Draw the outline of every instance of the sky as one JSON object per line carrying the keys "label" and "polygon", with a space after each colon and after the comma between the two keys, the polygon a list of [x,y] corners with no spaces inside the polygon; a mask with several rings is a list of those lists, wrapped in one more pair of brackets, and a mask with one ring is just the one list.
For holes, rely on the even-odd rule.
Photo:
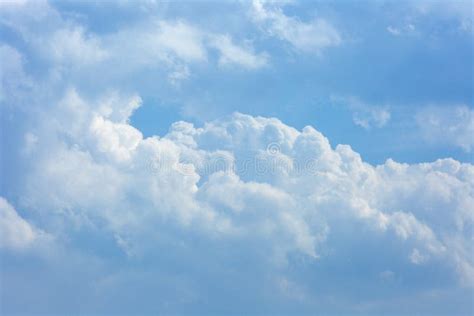
{"label": "sky", "polygon": [[474,193],[473,1],[188,1],[165,2],[150,0],[84,1],[0,0],[0,315],[472,315],[474,311]]}

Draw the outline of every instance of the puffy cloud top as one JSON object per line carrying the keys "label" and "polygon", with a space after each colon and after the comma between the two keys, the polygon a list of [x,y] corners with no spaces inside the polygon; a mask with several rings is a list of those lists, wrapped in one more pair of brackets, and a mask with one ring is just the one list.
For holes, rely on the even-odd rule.
{"label": "puffy cloud top", "polygon": [[[138,96],[123,102],[115,95],[92,102],[86,102],[74,91],[70,91],[54,110],[57,116],[47,123],[38,125],[33,149],[30,144],[26,159],[31,159],[32,172],[25,176],[25,208],[39,210],[45,218],[59,212],[64,215],[66,225],[98,225],[107,234],[120,237],[117,246],[123,247],[123,237],[127,239],[127,252],[147,257],[153,252],[153,245],[157,242],[153,227],[175,225],[175,237],[192,232],[206,238],[217,238],[221,243],[250,241],[265,254],[270,265],[286,265],[290,253],[299,253],[313,260],[327,260],[343,249],[350,251],[357,260],[367,260],[361,252],[341,246],[341,242],[357,245],[368,243],[402,265],[430,265],[444,267],[456,274],[459,282],[470,283],[474,279],[471,236],[473,224],[474,186],[474,166],[449,159],[413,165],[401,164],[389,159],[384,165],[371,166],[347,145],[332,147],[326,137],[310,126],[299,131],[274,118],[254,117],[240,113],[196,127],[186,122],[175,122],[164,137],[143,137],[139,131],[128,123],[128,117],[139,104]],[[44,229],[54,234],[53,227],[46,222]],[[395,245],[387,250],[385,243],[392,239]],[[376,268],[383,272],[387,267],[382,264]]]}

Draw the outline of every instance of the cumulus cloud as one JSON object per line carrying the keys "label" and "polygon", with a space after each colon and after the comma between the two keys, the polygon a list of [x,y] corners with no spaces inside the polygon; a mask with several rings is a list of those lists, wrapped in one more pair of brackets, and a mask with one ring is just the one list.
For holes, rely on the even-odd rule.
{"label": "cumulus cloud", "polygon": [[[175,122],[166,135],[146,137],[129,122],[130,115],[142,104],[139,96],[114,92],[92,99],[84,97],[76,89],[70,89],[63,97],[34,118],[34,124],[26,126],[21,158],[28,167],[28,173],[17,174],[23,184],[14,191],[20,198],[17,205],[40,224],[36,230],[17,216],[5,202],[7,226],[23,232],[20,244],[29,244],[40,229],[67,243],[69,249],[93,249],[98,241],[118,250],[129,260],[138,260],[152,264],[171,255],[181,264],[197,260],[203,266],[215,266],[215,274],[226,273],[226,268],[240,256],[247,258],[254,268],[266,266],[259,280],[281,290],[275,294],[310,306],[319,292],[311,282],[290,272],[295,264],[295,257],[310,263],[316,274],[326,265],[341,267],[350,274],[350,267],[343,258],[350,257],[352,264],[371,267],[370,271],[360,271],[350,277],[366,283],[374,271],[376,281],[389,270],[400,279],[411,277],[404,272],[421,266],[440,272],[438,282],[444,286],[470,286],[474,276],[471,235],[473,224],[473,166],[450,159],[411,165],[390,160],[379,166],[369,165],[347,145],[332,146],[325,136],[310,126],[297,130],[274,118],[255,117],[238,113],[197,127],[187,122]],[[252,282],[245,271],[236,267],[231,278],[237,282]],[[198,255],[191,251],[195,240],[199,240],[199,252],[214,248],[215,255]],[[193,282],[205,276],[192,269],[186,275],[186,282]],[[131,275],[116,272],[115,282],[130,282]],[[417,285],[428,292],[432,285],[426,280]],[[196,291],[190,306],[203,300]],[[326,277],[337,278],[337,269],[325,273]],[[288,289],[298,289],[298,296],[291,295]],[[94,232],[94,242],[84,236]],[[101,254],[104,260],[110,260],[107,254]]]}
{"label": "cumulus cloud", "polygon": [[[35,209],[46,217],[51,212],[59,212],[76,224],[93,223],[100,225],[123,246],[126,235],[127,252],[147,254],[154,246],[153,228],[168,223],[176,226],[180,235],[191,229],[208,238],[218,238],[221,242],[250,240],[266,254],[272,264],[284,264],[289,254],[296,251],[311,258],[324,258],[322,250],[331,245],[325,243],[330,239],[353,240],[364,245],[365,238],[382,239],[386,236],[399,240],[399,248],[389,255],[408,264],[428,264],[441,261],[461,278],[473,279],[471,272],[473,261],[468,240],[473,221],[473,215],[469,205],[474,202],[472,193],[474,166],[449,159],[414,165],[399,164],[391,160],[382,165],[372,166],[362,161],[359,155],[346,145],[339,145],[334,149],[323,135],[309,126],[299,131],[273,118],[254,117],[237,113],[226,119],[210,122],[201,127],[182,122],[174,124],[167,135],[144,138],[140,132],[128,123],[127,118],[139,104],[139,97],[129,97],[127,101],[109,100],[85,101],[72,89],[58,104],[48,122],[37,126],[35,148],[28,150],[32,165],[31,174],[25,175],[25,209]],[[347,235],[357,227],[368,231],[368,236]],[[381,241],[376,247],[385,248]],[[388,267],[379,266],[381,272]]]}
{"label": "cumulus cloud", "polygon": [[255,22],[262,25],[263,29],[271,35],[288,42],[299,51],[306,52],[319,52],[326,48],[339,45],[342,41],[340,33],[336,28],[323,18],[317,18],[309,22],[304,22],[295,17],[288,16],[284,13],[281,5],[271,2],[257,0],[252,2],[252,6],[251,15]]}
{"label": "cumulus cloud", "polygon": [[[342,313],[386,311],[393,297],[402,302],[432,297],[451,302],[450,292],[471,294],[474,272],[473,243],[474,165],[449,159],[417,164],[403,164],[389,159],[377,167],[366,162],[349,145],[334,145],[320,132],[310,125],[298,130],[275,118],[258,117],[237,113],[199,126],[181,121],[173,123],[165,135],[146,136],[130,122],[132,115],[143,104],[140,95],[120,90],[101,93],[103,85],[94,86],[95,93],[86,93],[80,84],[75,85],[74,75],[93,66],[125,76],[139,67],[167,68],[165,77],[175,84],[191,75],[192,65],[216,62],[222,68],[256,69],[268,65],[267,55],[225,33],[210,32],[183,20],[149,20],[100,36],[61,15],[45,2],[34,1],[14,17],[2,11],[2,24],[18,32],[28,49],[38,52],[67,76],[54,77],[46,82],[33,82],[23,69],[25,58],[13,46],[0,46],[1,57],[8,61],[1,100],[21,107],[1,107],[2,114],[11,119],[0,134],[2,146],[8,143],[8,151],[2,152],[2,170],[9,170],[1,180],[11,204],[0,197],[0,240],[2,259],[2,284],[10,290],[2,292],[2,312],[58,314],[70,313],[72,306],[87,314],[134,313],[227,313],[232,312],[271,314],[284,311],[313,313],[323,306]],[[261,27],[304,52],[317,52],[340,43],[340,34],[325,20],[302,21],[284,14],[278,5],[254,3]],[[356,124],[366,128],[385,126],[391,116],[388,108],[367,106],[356,100],[348,103]],[[37,251],[46,236],[54,236],[55,244],[44,253]],[[388,300],[374,302],[375,291]],[[71,79],[66,86],[55,83],[63,78]]]}
{"label": "cumulus cloud", "polygon": [[454,106],[429,106],[419,110],[416,116],[416,121],[422,136],[427,141],[436,145],[446,145],[460,148],[469,153],[474,146],[474,110],[466,105],[456,105]]}

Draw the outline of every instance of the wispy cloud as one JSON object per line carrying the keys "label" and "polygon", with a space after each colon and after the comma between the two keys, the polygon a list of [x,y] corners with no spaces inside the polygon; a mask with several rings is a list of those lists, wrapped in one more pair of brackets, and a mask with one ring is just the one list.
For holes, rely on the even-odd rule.
{"label": "wispy cloud", "polygon": [[252,47],[247,47],[237,46],[228,35],[218,35],[211,39],[211,45],[215,46],[220,52],[219,65],[223,66],[230,65],[234,65],[241,66],[248,69],[255,69],[260,68],[268,64],[268,54],[265,53],[255,54]]}
{"label": "wispy cloud", "polygon": [[13,251],[26,251],[37,242],[43,242],[48,240],[48,235],[30,224],[26,220],[21,217],[10,203],[2,197],[0,197],[0,249],[7,249]]}
{"label": "wispy cloud", "polygon": [[457,147],[462,149],[467,152],[471,152],[474,147],[474,110],[466,105],[446,105],[444,106],[428,106],[419,110],[416,116],[416,121],[422,137],[431,144],[437,145]]}
{"label": "wispy cloud", "polygon": [[280,39],[288,42],[299,51],[306,52],[320,52],[324,49],[341,44],[342,40],[340,33],[335,27],[323,18],[317,18],[305,23],[296,17],[287,16],[283,11],[282,5],[278,3],[255,0],[252,4],[251,16],[256,23],[261,25],[267,33]]}
{"label": "wispy cloud", "polygon": [[331,100],[339,105],[348,109],[352,112],[353,123],[367,130],[374,127],[379,128],[384,127],[389,121],[391,117],[389,106],[385,105],[372,105],[361,101],[359,98],[351,96],[350,97],[332,96]]}
{"label": "wispy cloud", "polygon": [[[256,52],[249,40],[239,44],[230,34],[210,31],[183,19],[168,19],[151,16],[141,21],[129,24],[115,31],[103,34],[95,33],[77,21],[68,19],[60,14],[55,7],[45,1],[32,2],[8,5],[2,15],[2,23],[21,35],[23,39],[44,61],[48,62],[60,72],[69,71],[73,68],[77,72],[90,72],[93,67],[109,68],[117,77],[119,71],[123,75],[149,67],[167,68],[169,81],[173,84],[190,77],[192,65],[201,64],[216,64],[220,66],[233,65],[248,70],[256,70],[267,65],[269,56],[266,52]],[[217,61],[210,59],[212,49],[218,51]],[[220,67],[225,70],[232,67]]]}
{"label": "wispy cloud", "polygon": [[389,26],[387,28],[387,32],[395,36],[400,36],[414,33],[416,28],[415,27],[413,24],[409,23],[408,24],[401,27]]}

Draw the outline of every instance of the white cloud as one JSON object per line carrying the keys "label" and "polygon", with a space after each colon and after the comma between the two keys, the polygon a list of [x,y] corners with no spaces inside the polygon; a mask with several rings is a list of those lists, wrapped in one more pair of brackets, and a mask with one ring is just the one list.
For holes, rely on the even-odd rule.
{"label": "white cloud", "polygon": [[401,31],[397,28],[390,26],[388,26],[387,29],[387,31],[393,35],[398,36],[401,34]]}
{"label": "white cloud", "polygon": [[421,252],[417,251],[419,250],[415,248],[412,252],[410,256],[410,260],[415,264],[421,264],[426,261],[426,257],[419,253]]}
{"label": "white cloud", "polygon": [[[72,90],[52,111],[55,115],[37,126],[35,146],[28,149],[32,171],[24,176],[25,189],[21,193],[27,203],[22,206],[27,210],[35,209],[46,219],[51,212],[63,214],[66,225],[99,225],[118,242],[118,247],[135,256],[148,256],[157,241],[152,233],[156,227],[173,226],[181,235],[196,231],[205,238],[217,238],[221,243],[251,241],[253,247],[260,248],[272,265],[285,265],[288,254],[296,251],[314,260],[328,260],[321,250],[331,246],[330,239],[363,244],[369,239],[380,240],[376,245],[395,261],[400,260],[409,264],[433,264],[441,261],[461,278],[472,279],[473,258],[470,251],[468,231],[473,224],[473,215],[469,207],[474,201],[472,194],[474,167],[450,159],[415,165],[400,164],[390,160],[376,167],[367,164],[348,146],[340,145],[333,149],[323,135],[309,126],[299,131],[273,119],[236,114],[226,119],[210,122],[200,128],[181,122],[174,124],[167,136],[143,138],[142,134],[127,122],[127,117],[138,104],[137,97],[125,98],[132,101],[119,102],[118,94],[95,101],[85,101]],[[384,238],[398,239],[398,246],[392,249],[384,247]],[[358,227],[363,227],[369,235],[350,235]],[[44,229],[56,234],[57,227],[45,225]],[[353,253],[358,260],[365,260],[362,254]],[[379,266],[381,272],[387,267]]]}
{"label": "white cloud", "polygon": [[422,136],[425,140],[435,145],[446,145],[460,148],[469,153],[474,146],[474,110],[466,105],[455,105],[453,106],[429,106],[419,110],[415,117]]}
{"label": "white cloud", "polygon": [[223,66],[230,65],[238,65],[248,69],[255,69],[260,68],[268,64],[268,55],[263,53],[259,54],[254,54],[252,47],[242,47],[235,45],[230,37],[226,35],[215,36],[211,43],[220,51],[219,65]]}
{"label": "white cloud", "polygon": [[150,34],[147,40],[155,45],[164,47],[175,53],[180,58],[186,61],[199,61],[206,60],[207,56],[203,41],[203,33],[199,30],[181,21],[171,22],[160,21],[158,24],[158,31],[156,35]]}
{"label": "white cloud", "polygon": [[250,44],[244,45],[237,45],[230,35],[224,35],[206,31],[183,21],[159,21],[150,25],[142,26],[136,29],[127,30],[112,36],[109,40],[113,46],[118,48],[114,50],[118,52],[125,41],[129,43],[128,50],[134,61],[141,63],[149,64],[166,62],[171,65],[174,69],[170,75],[170,80],[175,83],[189,76],[189,69],[184,63],[208,62],[210,49],[217,49],[219,56],[218,62],[219,66],[236,65],[251,70],[261,68],[267,64],[267,53],[255,53],[253,48]]}
{"label": "white cloud", "polygon": [[426,1],[414,2],[413,5],[418,12],[422,15],[432,16],[443,19],[450,19],[455,18],[459,24],[459,29],[466,32],[473,33],[473,22],[474,18],[473,11],[473,5],[472,1],[468,0],[460,0],[458,1]]}
{"label": "white cloud", "polygon": [[327,21],[321,18],[317,18],[309,22],[301,22],[298,18],[285,15],[280,5],[270,2],[256,0],[252,2],[252,17],[256,23],[260,24],[270,35],[275,36],[282,40],[289,42],[298,50],[305,52],[319,52],[323,49],[341,44],[342,40],[339,31]]}
{"label": "white cloud", "polygon": [[413,34],[414,33],[416,28],[415,27],[413,24],[409,23],[400,27],[390,26],[387,27],[387,31],[394,36],[400,36],[404,35]]}
{"label": "white cloud", "polygon": [[6,102],[7,100],[11,102],[10,106],[13,106],[13,100],[17,101],[23,97],[25,91],[29,91],[33,87],[33,82],[25,72],[23,67],[24,61],[24,57],[14,48],[8,45],[0,44],[1,75],[0,78],[0,102]]}
{"label": "white cloud", "polygon": [[31,245],[39,238],[42,233],[19,216],[15,209],[2,197],[0,197],[0,248],[5,248],[15,250],[25,249]]}
{"label": "white cloud", "polygon": [[95,36],[86,34],[84,30],[80,27],[76,27],[72,28],[68,28],[60,29],[54,32],[51,37],[47,39],[47,43],[39,44],[47,46],[48,51],[46,53],[51,55],[54,61],[60,64],[63,63],[69,63],[76,66],[79,65],[95,63],[102,61],[107,57],[108,53],[102,46],[99,39]]}
{"label": "white cloud", "polygon": [[[361,284],[388,280],[410,282],[412,270],[426,267],[435,272],[442,287],[471,286],[474,275],[473,248],[470,235],[473,225],[474,166],[447,159],[421,164],[401,164],[391,160],[378,166],[368,164],[346,144],[332,147],[328,139],[310,126],[297,130],[274,118],[254,117],[238,113],[197,127],[190,123],[176,121],[164,137],[146,137],[129,122],[130,117],[141,104],[140,96],[112,91],[98,97],[85,97],[72,88],[59,100],[37,105],[36,111],[28,116],[30,124],[19,127],[23,149],[18,161],[25,169],[16,168],[15,179],[23,185],[11,188],[11,194],[18,196],[17,206],[37,228],[27,223],[35,237],[40,230],[56,237],[58,257],[68,259],[63,250],[79,252],[93,263],[97,255],[106,267],[94,280],[115,280],[113,288],[127,292],[127,282],[138,282],[137,276],[121,271],[125,263],[143,262],[156,269],[149,274],[164,276],[162,260],[171,260],[188,272],[176,279],[185,279],[187,292],[200,303],[204,298],[188,284],[204,278],[218,282],[232,268],[231,280],[237,284],[271,284],[279,289],[277,295],[306,304],[313,302],[320,294],[315,288],[311,277],[325,266],[340,267],[323,273],[326,281],[337,279],[342,268],[349,275],[352,265],[370,267],[369,271],[361,270],[351,277]],[[248,260],[252,268],[244,269],[234,264],[239,257]],[[202,274],[202,269],[188,269],[195,263],[200,267],[212,267],[211,276]],[[432,284],[421,279],[416,287],[429,291]],[[264,266],[258,276],[248,276],[254,267]],[[297,269],[303,269],[309,278],[291,275]],[[104,247],[115,253],[110,258]],[[384,275],[384,271],[392,271],[393,277]],[[108,271],[112,266],[119,269],[113,273]],[[250,290],[250,296],[259,294]]]}
{"label": "white cloud", "polygon": [[190,72],[189,68],[185,65],[177,65],[173,71],[168,75],[168,78],[171,84],[176,85],[177,85],[183,80],[187,80],[190,76]]}
{"label": "white cloud", "polygon": [[29,1],[27,0],[4,0],[0,1],[0,8],[4,7],[8,8],[9,7],[20,7],[24,5]]}
{"label": "white cloud", "polygon": [[353,123],[365,129],[370,129],[374,127],[380,128],[386,125],[389,121],[391,117],[391,114],[388,106],[375,105],[371,105],[363,102],[359,99],[355,97],[344,97],[332,96],[331,99],[334,102],[339,103],[343,106],[348,108],[352,113]]}
{"label": "white cloud", "polygon": [[[130,123],[130,117],[141,104],[141,98],[134,93],[110,92],[98,97],[85,96],[73,88],[63,94],[62,86],[47,82],[35,91],[28,90],[30,80],[23,70],[24,57],[10,46],[1,46],[2,61],[7,60],[3,97],[16,104],[13,92],[22,90],[22,99],[30,106],[13,119],[25,121],[4,133],[21,135],[8,151],[8,155],[18,150],[22,154],[2,161],[15,177],[5,180],[23,219],[6,200],[0,198],[0,241],[2,257],[12,249],[31,250],[47,233],[57,237],[56,254],[44,253],[41,263],[32,255],[28,268],[42,271],[26,282],[20,272],[2,275],[10,296],[16,296],[23,288],[14,286],[19,277],[28,286],[43,281],[36,294],[61,292],[64,275],[68,275],[68,289],[79,283],[85,290],[80,303],[84,312],[110,307],[109,302],[131,297],[141,302],[143,298],[129,293],[152,293],[155,310],[173,311],[174,306],[202,306],[218,292],[222,296],[236,298],[229,288],[242,290],[236,302],[253,302],[261,298],[279,307],[292,300],[315,307],[326,294],[334,305],[344,304],[344,297],[353,285],[374,285],[373,280],[416,282],[416,298],[430,293],[434,284],[448,291],[459,286],[473,287],[474,267],[472,238],[474,193],[474,166],[451,159],[409,165],[389,160],[378,166],[369,165],[347,145],[332,146],[327,138],[311,126],[298,130],[274,118],[255,117],[238,113],[197,127],[190,123],[176,121],[164,137],[146,137]],[[56,66],[82,65],[76,69],[64,69],[73,86],[75,72],[91,70],[90,65],[106,63],[103,69],[123,75],[142,67],[166,68],[165,78],[176,84],[190,76],[193,64],[216,62],[220,65],[256,69],[268,64],[268,55],[256,51],[249,42],[238,43],[231,36],[207,31],[182,20],[148,21],[101,36],[62,18],[49,5],[47,10],[22,10],[23,19],[17,26],[30,49],[39,51],[37,43],[46,43],[41,49]],[[325,20],[306,22],[285,15],[277,5],[263,4],[259,22],[269,33],[289,42],[301,51],[316,52],[342,42],[339,33]],[[388,107],[373,107],[351,99],[347,106],[354,114],[354,122],[365,128],[385,126],[391,117]],[[467,125],[462,119],[470,110],[463,109],[448,126]],[[423,266],[434,272],[430,278],[413,280],[413,274],[425,272]],[[462,128],[451,128],[444,135],[457,135]],[[472,145],[466,137],[456,143]],[[132,314],[142,305],[134,301]],[[44,36],[33,30],[44,26]],[[337,289],[325,288],[326,284],[336,284]],[[440,112],[438,120],[451,116]],[[78,293],[67,292],[76,299]],[[355,293],[358,299],[366,293]],[[53,305],[47,296],[46,305]]]}
{"label": "white cloud", "polygon": [[[77,19],[72,19],[60,14],[55,7],[44,1],[31,1],[19,6],[5,6],[9,9],[0,12],[1,23],[20,35],[29,49],[35,51],[42,62],[47,63],[49,75],[58,77],[75,75],[84,76],[94,72],[98,79],[109,81],[113,78],[126,77],[135,72],[148,68],[154,69],[165,73],[164,77],[174,86],[190,77],[192,71],[191,66],[199,64],[237,65],[250,70],[255,70],[267,65],[268,54],[256,52],[248,40],[240,46],[230,35],[209,31],[182,19],[167,19],[150,16],[142,21],[120,27],[116,31],[98,34],[80,24]],[[217,49],[219,53],[216,60],[210,60],[210,51]]]}

